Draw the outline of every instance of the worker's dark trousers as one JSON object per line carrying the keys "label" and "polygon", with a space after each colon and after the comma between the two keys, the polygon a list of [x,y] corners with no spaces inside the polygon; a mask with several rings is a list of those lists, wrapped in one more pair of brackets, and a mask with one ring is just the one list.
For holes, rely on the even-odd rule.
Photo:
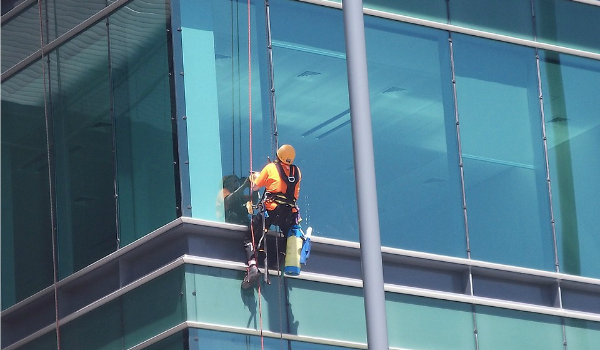
{"label": "worker's dark trousers", "polygon": [[[273,225],[279,226],[280,230],[283,234],[283,237],[279,237],[267,236],[265,247],[259,247],[259,254],[256,257],[257,261],[263,262],[264,257],[264,252],[260,252],[263,248],[267,249],[269,267],[273,268],[277,267],[279,257],[279,264],[283,263],[283,259],[286,248],[287,238],[287,234],[291,227],[296,223],[297,217],[297,213],[293,212],[291,207],[279,205],[272,211],[267,211],[267,217],[265,221],[265,229],[269,229]],[[248,231],[244,241],[244,245],[247,261],[250,261],[255,258],[254,253],[254,248],[259,242],[262,235],[262,226],[263,214],[259,213],[252,217],[252,224],[254,236],[254,246],[252,243],[252,231]],[[275,253],[279,250],[279,254]]]}

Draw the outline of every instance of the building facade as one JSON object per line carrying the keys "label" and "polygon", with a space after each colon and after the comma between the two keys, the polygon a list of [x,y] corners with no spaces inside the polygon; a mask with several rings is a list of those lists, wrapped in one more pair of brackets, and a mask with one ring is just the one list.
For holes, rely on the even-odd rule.
{"label": "building facade", "polygon": [[[2,349],[367,349],[362,285],[356,189],[353,156],[342,1],[314,0],[185,0],[43,1],[2,1],[2,181],[1,256]],[[480,349],[592,350],[600,348],[600,100],[597,96],[600,83],[600,1],[590,0],[402,0],[364,0],[365,31],[389,345],[393,349]],[[303,176],[299,204],[303,227],[313,227],[313,252],[299,277],[282,277],[272,270],[271,283],[252,290],[239,289],[245,269],[242,242],[247,226],[227,222],[217,198],[226,176],[242,178],[266,165],[280,144],[293,144]]]}

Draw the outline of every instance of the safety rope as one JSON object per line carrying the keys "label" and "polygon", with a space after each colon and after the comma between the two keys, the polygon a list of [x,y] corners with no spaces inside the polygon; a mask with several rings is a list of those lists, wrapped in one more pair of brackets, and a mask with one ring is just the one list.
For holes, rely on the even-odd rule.
{"label": "safety rope", "polygon": [[[249,162],[251,174],[253,170],[253,154],[252,123],[252,83],[251,66],[252,62],[251,57],[251,0],[247,0],[247,9],[248,53],[248,91],[249,125]],[[261,349],[264,350],[264,341],[262,315],[262,306],[261,285],[259,279],[258,284],[258,295],[259,317],[259,324],[261,344]],[[250,227],[251,231],[252,243],[254,246],[255,238],[254,226],[251,221]],[[255,263],[257,259],[257,247],[253,247]],[[253,198],[253,186],[251,183],[250,188],[250,198]],[[268,273],[267,268],[264,273]],[[263,224],[265,220],[263,216]]]}
{"label": "safety rope", "polygon": [[46,70],[44,60],[46,57],[44,50],[43,21],[42,10],[42,0],[38,0],[38,11],[40,23],[40,45],[42,69],[43,81],[43,96],[46,138],[48,172],[49,186],[50,208],[51,234],[53,269],[53,280],[55,315],[55,327],[56,333],[57,349],[60,350],[60,335],[58,303],[58,291],[57,284],[58,280],[57,261],[57,256],[55,230],[56,225],[55,218],[55,211],[53,199],[54,196],[53,191],[51,163],[51,157],[50,153],[51,141],[49,117],[48,110],[47,91]]}

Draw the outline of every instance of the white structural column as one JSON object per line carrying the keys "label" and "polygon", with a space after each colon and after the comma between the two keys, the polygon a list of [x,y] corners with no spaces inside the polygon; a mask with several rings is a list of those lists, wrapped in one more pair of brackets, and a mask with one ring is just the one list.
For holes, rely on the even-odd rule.
{"label": "white structural column", "polygon": [[361,258],[368,347],[369,350],[389,350],[387,326],[379,223],[376,187],[372,130],[369,96],[365,38],[362,0],[343,0],[342,6],[343,10],[350,105],[354,158],[355,176],[357,195]]}

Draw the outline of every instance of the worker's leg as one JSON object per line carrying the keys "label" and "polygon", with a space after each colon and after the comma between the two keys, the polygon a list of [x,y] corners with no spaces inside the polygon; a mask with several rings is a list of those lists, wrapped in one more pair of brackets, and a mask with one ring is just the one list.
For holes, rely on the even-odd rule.
{"label": "worker's leg", "polygon": [[[251,228],[247,232],[244,241],[244,247],[247,264],[247,272],[242,283],[242,288],[246,289],[252,286],[256,280],[260,277],[260,273],[256,265],[257,254],[256,253],[256,248],[262,235],[263,222],[263,214],[259,213],[252,217]],[[265,226],[268,222],[268,219],[265,223]]]}

